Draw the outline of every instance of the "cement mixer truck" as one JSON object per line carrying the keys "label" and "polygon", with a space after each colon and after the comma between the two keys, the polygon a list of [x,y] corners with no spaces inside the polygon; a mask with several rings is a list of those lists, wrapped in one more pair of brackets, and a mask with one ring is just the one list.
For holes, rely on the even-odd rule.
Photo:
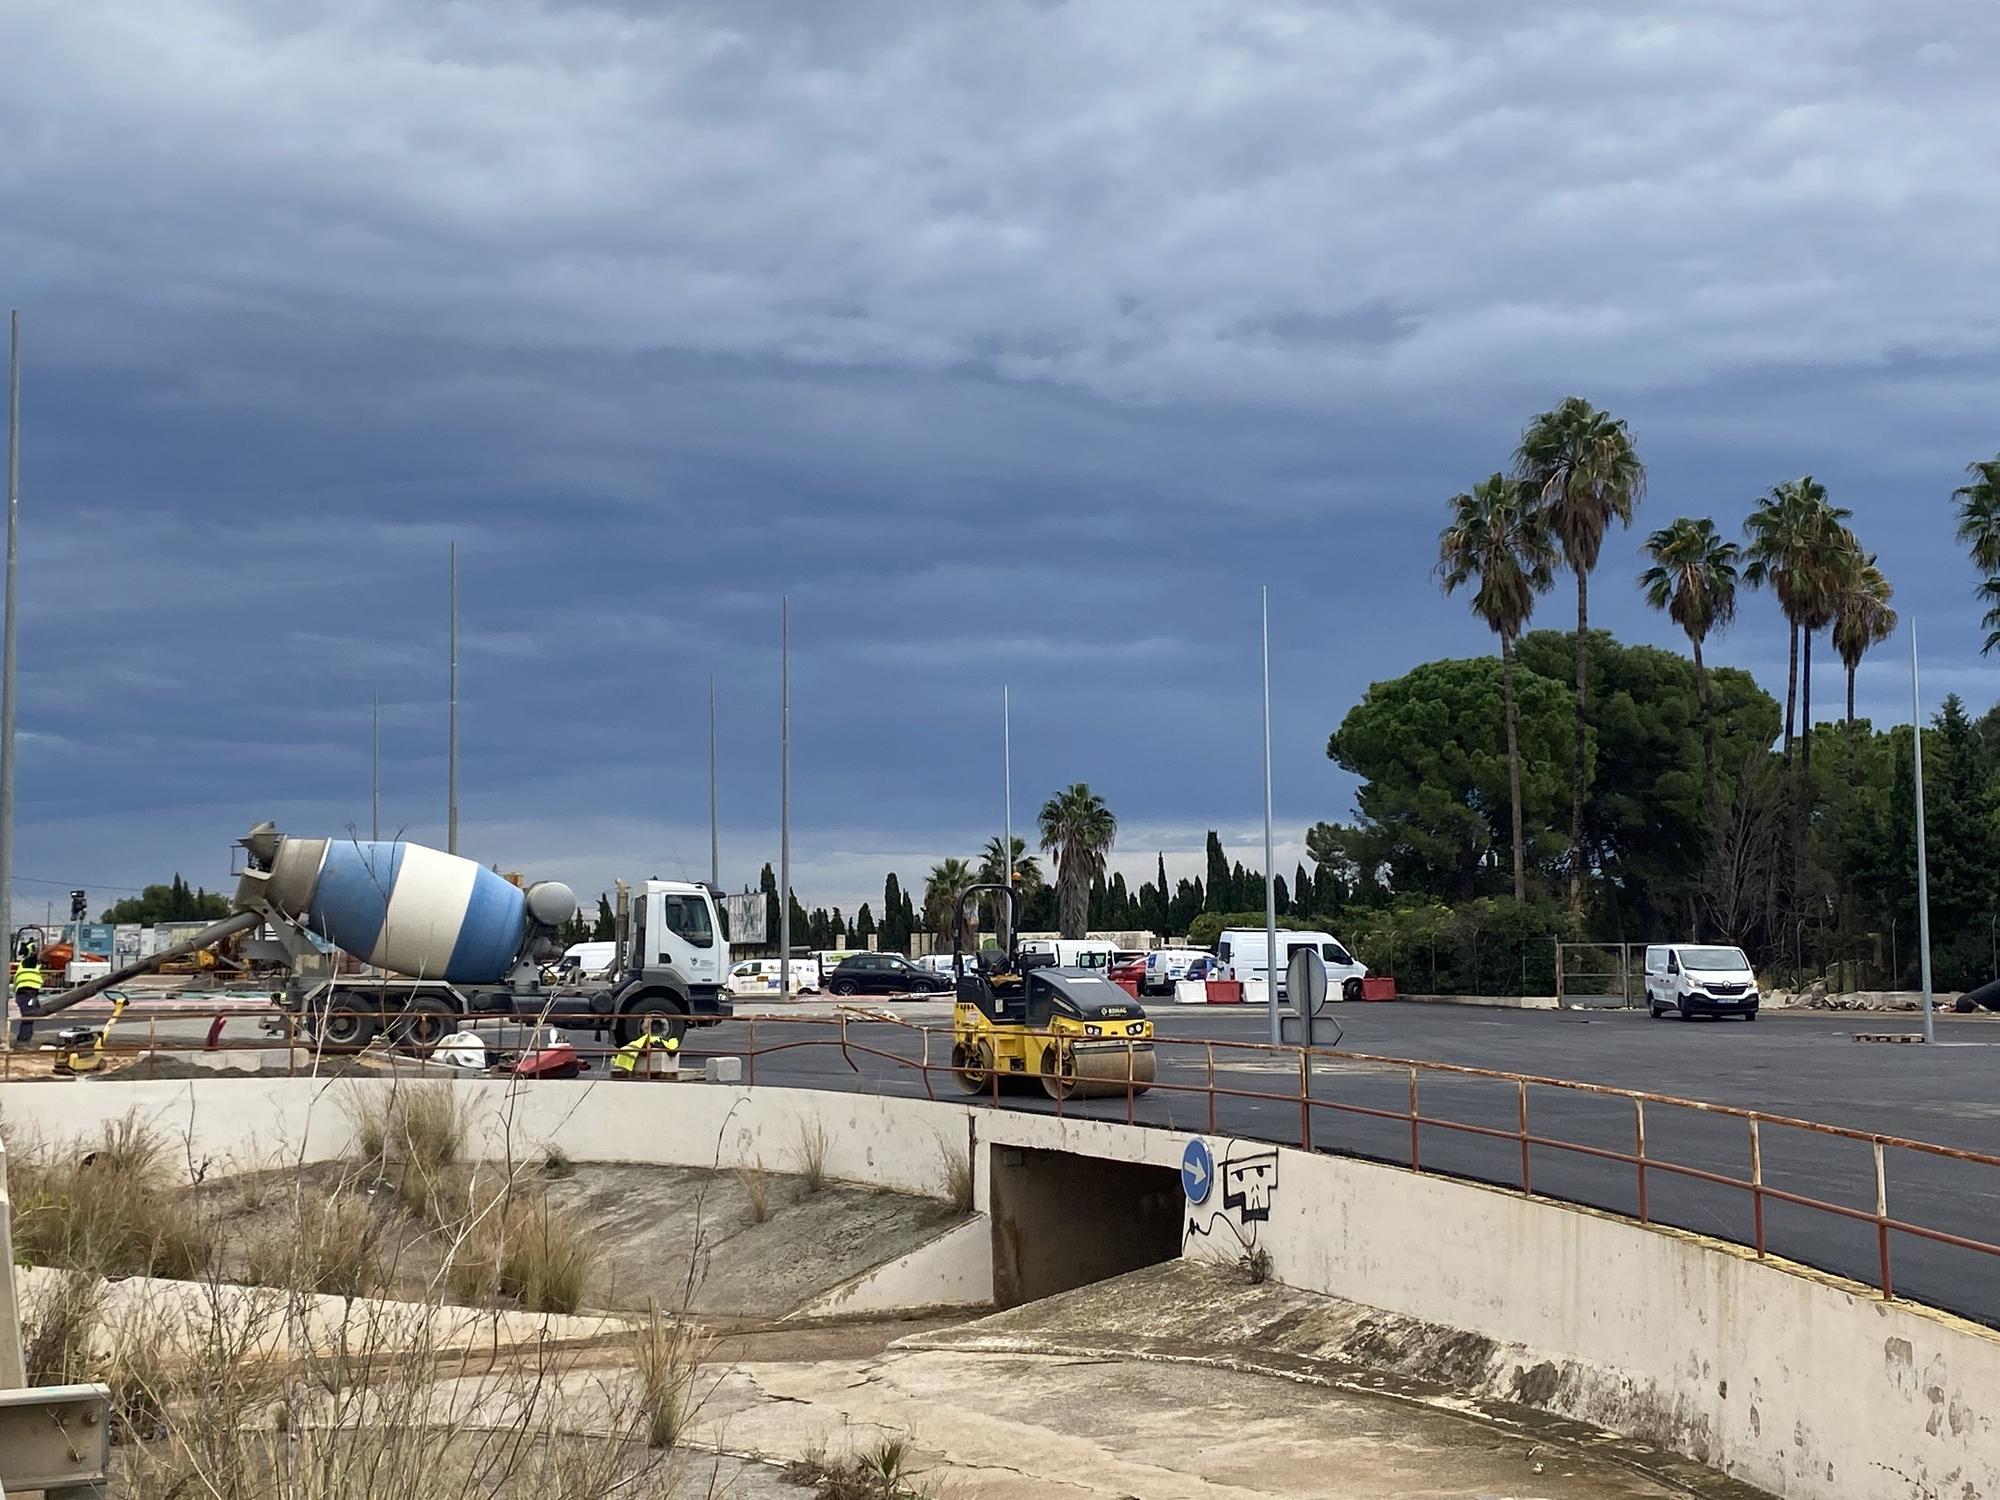
{"label": "cement mixer truck", "polygon": [[[360,1048],[384,1034],[395,1044],[424,1054],[467,1021],[544,1019],[569,1029],[610,1032],[621,1046],[650,1026],[677,1037],[691,1024],[712,1024],[732,1014],[722,987],[731,962],[711,889],[693,882],[646,880],[622,888],[618,961],[603,984],[557,988],[543,982],[543,963],[560,956],[556,933],[576,913],[575,895],[558,881],[518,886],[473,861],[406,841],[287,837],[266,821],[236,842],[243,855],[233,913],[183,942],[44,1000],[42,1014],[52,1014],[143,974],[238,936],[245,959],[282,963],[291,976],[273,998],[308,1035],[333,1048]],[[369,965],[372,974],[336,974],[321,950],[328,943]]]}

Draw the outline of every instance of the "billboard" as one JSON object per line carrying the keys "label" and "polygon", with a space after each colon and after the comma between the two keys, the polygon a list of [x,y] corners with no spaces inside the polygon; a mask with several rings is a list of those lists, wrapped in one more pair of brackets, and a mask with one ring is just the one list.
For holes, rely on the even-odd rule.
{"label": "billboard", "polygon": [[756,945],[768,942],[766,915],[766,898],[762,892],[748,892],[723,896],[723,908],[730,943]]}

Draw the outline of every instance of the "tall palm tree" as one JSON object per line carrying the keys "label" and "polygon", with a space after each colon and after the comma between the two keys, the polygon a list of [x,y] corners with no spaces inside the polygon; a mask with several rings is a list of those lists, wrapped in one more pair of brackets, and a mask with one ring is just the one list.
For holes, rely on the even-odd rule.
{"label": "tall palm tree", "polygon": [[1974,462],[1967,469],[1971,482],[1954,490],[1953,497],[1959,504],[1957,538],[1969,547],[1974,565],[1987,576],[1977,594],[1989,607],[1982,623],[1990,631],[1981,651],[1988,655],[2000,646],[2000,454],[1991,460]]}
{"label": "tall palm tree", "polygon": [[1579,397],[1569,397],[1551,410],[1537,415],[1525,430],[1515,456],[1516,474],[1539,495],[1550,528],[1562,549],[1564,561],[1576,578],[1578,602],[1572,816],[1573,840],[1568,894],[1572,911],[1581,909],[1585,851],[1584,805],[1589,782],[1585,752],[1588,705],[1588,577],[1598,560],[1605,535],[1613,519],[1628,526],[1645,489],[1645,472],[1626,424]]}
{"label": "tall palm tree", "polygon": [[[1026,852],[1025,840],[1015,836],[1012,840],[1013,860],[1013,885],[1022,906],[1042,888],[1043,882],[1039,858]],[[982,852],[977,871],[979,884],[1007,885],[1007,861],[1001,836],[990,837]],[[987,902],[990,915],[989,929],[998,933],[1002,917],[997,897]]]}
{"label": "tall palm tree", "polygon": [[1857,564],[1843,580],[1832,628],[1832,640],[1846,671],[1846,736],[1851,747],[1855,730],[1855,682],[1858,666],[1868,649],[1889,639],[1898,626],[1897,612],[1889,605],[1894,590],[1879,568],[1876,555],[1857,557]]}
{"label": "tall palm tree", "polygon": [[1712,818],[1720,809],[1713,711],[1702,645],[1709,635],[1726,627],[1735,617],[1740,547],[1721,538],[1712,519],[1683,517],[1649,535],[1644,548],[1654,563],[1641,574],[1639,583],[1651,607],[1665,611],[1690,639],[1695,668],[1702,725],[1705,805]]}
{"label": "tall palm tree", "polygon": [[1088,929],[1088,901],[1092,882],[1102,873],[1116,834],[1116,818],[1101,798],[1080,781],[1053,795],[1039,811],[1040,848],[1056,856],[1059,927],[1063,938],[1084,938]]}
{"label": "tall palm tree", "polygon": [[[1759,502],[1745,523],[1749,540],[1743,578],[1754,587],[1769,587],[1776,595],[1790,631],[1784,746],[1784,759],[1789,764],[1794,740],[1795,709],[1804,708],[1798,733],[1805,738],[1804,756],[1810,764],[1810,657],[1812,632],[1831,623],[1840,578],[1856,547],[1843,524],[1852,512],[1830,504],[1825,487],[1808,475],[1776,486]],[[1800,647],[1804,643],[1803,674]]]}
{"label": "tall palm tree", "polygon": [[[968,888],[978,883],[976,872],[964,859],[947,858],[933,867],[926,881],[924,907],[927,924],[941,943],[952,941],[954,917],[960,898]],[[977,916],[976,912],[969,915],[969,923],[976,926]]]}
{"label": "tall palm tree", "polygon": [[1513,645],[1531,617],[1535,595],[1551,588],[1557,552],[1537,497],[1521,484],[1497,472],[1470,490],[1450,498],[1450,519],[1440,534],[1437,574],[1447,596],[1471,583],[1473,611],[1500,637],[1509,775],[1514,899],[1526,901],[1525,863],[1520,763],[1514,678]]}

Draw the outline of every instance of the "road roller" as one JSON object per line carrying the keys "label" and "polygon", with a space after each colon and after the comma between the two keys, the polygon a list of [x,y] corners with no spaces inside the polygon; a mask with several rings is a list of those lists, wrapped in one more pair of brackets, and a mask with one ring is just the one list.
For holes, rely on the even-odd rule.
{"label": "road roller", "polygon": [[[973,1095],[1003,1084],[1038,1082],[1053,1099],[1143,1093],[1156,1078],[1156,1058],[1152,1024],[1140,1005],[1101,972],[1058,967],[1051,956],[1018,952],[1018,894],[1005,885],[971,886],[959,896],[954,916],[953,968],[956,979],[952,1065],[960,1087]],[[971,905],[990,894],[1005,908],[1004,940],[997,946],[966,953],[965,939]]]}

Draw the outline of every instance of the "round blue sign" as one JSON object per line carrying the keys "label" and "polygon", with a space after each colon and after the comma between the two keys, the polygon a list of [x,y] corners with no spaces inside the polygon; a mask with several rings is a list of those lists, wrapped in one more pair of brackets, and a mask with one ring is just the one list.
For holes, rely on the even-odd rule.
{"label": "round blue sign", "polygon": [[1212,1190],[1214,1175],[1212,1156],[1204,1141],[1198,1138],[1189,1142],[1185,1150],[1180,1169],[1181,1180],[1185,1196],[1190,1203],[1199,1204],[1205,1201]]}

